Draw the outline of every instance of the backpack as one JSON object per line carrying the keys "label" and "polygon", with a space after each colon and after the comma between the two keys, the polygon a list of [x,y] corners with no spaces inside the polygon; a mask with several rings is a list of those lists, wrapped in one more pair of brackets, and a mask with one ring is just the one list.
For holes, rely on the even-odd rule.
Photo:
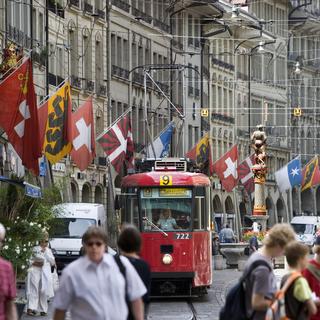
{"label": "backpack", "polygon": [[233,286],[228,293],[226,297],[225,305],[220,311],[219,320],[248,320],[246,310],[246,306],[245,279],[250,275],[253,270],[260,266],[266,266],[271,272],[271,267],[266,261],[262,260],[258,260],[253,262],[249,269],[245,272],[239,280],[238,283]]}
{"label": "backpack", "polygon": [[245,256],[249,256],[250,254],[250,246],[248,246],[244,248],[244,254]]}
{"label": "backpack", "polygon": [[119,254],[117,254],[113,256],[116,263],[121,273],[125,280],[125,299],[128,309],[128,315],[127,319],[129,320],[134,319],[131,308],[131,303],[129,299],[128,290],[128,286],[126,274],[126,269],[121,259]]}
{"label": "backpack", "polygon": [[266,315],[265,320],[273,320],[277,319],[282,320],[288,320],[290,319],[286,316],[285,305],[285,296],[286,292],[289,288],[294,282],[294,281],[300,277],[301,277],[301,273],[299,272],[293,272],[287,279],[281,289],[277,292],[276,296],[271,305],[268,309]]}

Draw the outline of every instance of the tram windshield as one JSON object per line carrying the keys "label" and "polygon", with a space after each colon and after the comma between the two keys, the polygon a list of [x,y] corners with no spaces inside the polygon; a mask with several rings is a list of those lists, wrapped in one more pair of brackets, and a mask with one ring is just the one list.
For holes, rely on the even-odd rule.
{"label": "tram windshield", "polygon": [[148,218],[144,221],[143,228],[144,231],[159,231],[155,226],[156,226],[164,231],[185,230],[189,230],[191,225],[192,192],[191,188],[145,188],[141,190],[141,201],[142,217]]}

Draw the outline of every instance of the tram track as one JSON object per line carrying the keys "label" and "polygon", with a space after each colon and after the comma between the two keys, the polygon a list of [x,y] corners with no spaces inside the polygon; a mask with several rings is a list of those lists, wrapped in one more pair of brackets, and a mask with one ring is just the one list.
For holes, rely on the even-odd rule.
{"label": "tram track", "polygon": [[192,320],[197,320],[197,315],[196,310],[194,306],[192,301],[190,300],[187,302],[189,306],[191,311],[192,311]]}
{"label": "tram track", "polygon": [[197,314],[195,308],[191,299],[183,300],[164,300],[156,300],[151,302],[149,308],[148,314],[147,316],[147,320],[197,320]]}

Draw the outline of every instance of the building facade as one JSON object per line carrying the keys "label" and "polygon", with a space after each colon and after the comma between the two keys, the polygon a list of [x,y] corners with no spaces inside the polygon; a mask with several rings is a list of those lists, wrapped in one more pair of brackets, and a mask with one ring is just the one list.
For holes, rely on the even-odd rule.
{"label": "building facade", "polygon": [[[2,48],[8,40],[33,52],[35,88],[39,103],[66,79],[70,81],[72,89],[73,110],[77,109],[89,96],[93,96],[96,136],[130,109],[136,157],[154,157],[144,149],[174,120],[175,127],[171,148],[173,156],[183,157],[206,132],[210,132],[213,162],[217,160],[235,144],[238,144],[240,162],[250,155],[250,136],[257,124],[264,124],[268,138],[268,174],[266,186],[266,201],[269,217],[269,226],[277,222],[288,221],[292,216],[303,212],[316,213],[320,212],[320,187],[302,192],[298,189],[280,194],[275,182],[274,172],[300,153],[304,164],[320,150],[320,136],[316,129],[320,121],[318,109],[320,98],[318,72],[320,43],[315,36],[319,30],[319,0],[304,7],[301,1],[240,1],[241,5],[234,5],[235,1],[177,1],[107,0],[39,0],[35,3],[28,0],[21,2],[0,0],[0,4],[7,9],[1,11],[0,44]],[[81,173],[68,158],[51,167],[55,181],[63,181],[67,187],[63,194],[66,201],[98,202],[107,205],[107,182],[105,154],[97,144],[97,157],[87,171]],[[213,191],[213,211],[220,222],[229,221],[237,229],[250,223],[253,199],[246,195],[240,185],[232,194],[222,190],[220,181],[215,175],[212,179]],[[1,145],[3,157],[1,170],[8,172],[20,164],[3,140]],[[118,189],[124,172],[118,175],[113,171],[113,182]],[[298,117],[293,115],[293,108],[300,108],[303,114]],[[201,109],[209,109],[209,117],[201,117]],[[301,72],[295,72],[298,64]]]}
{"label": "building facade", "polygon": [[[106,45],[107,41],[106,6],[100,1],[93,2],[76,0],[72,1],[48,1],[40,0],[35,3],[28,1],[22,2],[7,1],[6,10],[6,19],[0,21],[5,21],[5,42],[12,42],[28,51],[32,49],[32,56],[34,68],[34,81],[38,104],[51,94],[67,79],[71,84],[72,92],[72,108],[74,112],[89,96],[93,96],[95,125],[97,135],[103,131],[107,124],[107,94],[106,90],[107,76],[107,56]],[[85,172],[80,172],[72,163],[69,156],[51,167],[53,180],[60,183],[63,179],[63,187],[62,196],[65,201],[106,203],[106,162],[102,151],[97,145],[97,158]],[[46,175],[50,175],[49,167]]]}
{"label": "building facade", "polygon": [[[289,90],[290,126],[292,153],[293,157],[301,155],[301,160],[304,165],[314,157],[320,153],[320,134],[318,129],[320,122],[320,90],[319,86],[320,50],[320,42],[318,36],[320,29],[319,17],[320,15],[320,1],[313,1],[304,3],[300,1],[290,1],[289,24],[289,29],[291,33],[289,40],[288,67]],[[301,188],[296,188],[292,189],[293,215],[308,214],[318,215],[320,212],[320,187],[316,186],[301,192]],[[295,108],[301,110],[301,115],[294,112]]]}
{"label": "building facade", "polygon": [[[211,131],[213,150],[213,159],[217,160],[235,144],[237,143],[240,163],[254,152],[250,147],[250,137],[258,124],[263,124],[268,137],[267,144],[268,174],[266,184],[266,204],[269,217],[268,227],[277,222],[288,221],[291,216],[291,202],[289,193],[279,193],[274,176],[274,172],[286,164],[290,158],[290,151],[287,131],[288,125],[288,115],[286,73],[287,50],[286,45],[286,28],[284,24],[288,11],[288,5],[286,1],[252,1],[235,8],[232,4],[225,2],[223,21],[220,25],[221,33],[212,38],[210,42],[211,67],[210,72],[211,78],[210,95]],[[246,194],[240,185],[233,193],[228,193],[221,189],[221,182],[214,176],[214,189],[213,208],[219,224],[228,221],[236,230],[241,226],[251,226],[252,222],[249,218],[253,207],[254,199]],[[224,23],[228,23],[228,29],[223,29]]]}

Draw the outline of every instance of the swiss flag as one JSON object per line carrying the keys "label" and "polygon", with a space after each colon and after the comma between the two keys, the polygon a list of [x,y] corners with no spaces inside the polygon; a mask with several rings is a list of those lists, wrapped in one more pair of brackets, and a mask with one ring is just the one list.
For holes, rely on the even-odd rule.
{"label": "swiss flag", "polygon": [[225,154],[217,161],[213,164],[212,168],[215,173],[216,171],[216,173],[221,181],[223,187],[227,192],[231,192],[237,184],[238,180],[238,173],[237,169],[238,165],[238,150],[236,145],[235,145]]}
{"label": "swiss flag", "polygon": [[71,157],[81,171],[85,170],[91,163],[95,156],[95,148],[94,129],[93,112],[93,108],[92,97],[90,97],[77,111],[73,113],[71,117],[72,125],[72,139],[73,149],[71,153]]}
{"label": "swiss flag", "polygon": [[238,171],[239,179],[241,183],[242,184],[249,195],[254,191],[254,176],[252,171],[252,167],[254,162],[254,154],[249,157],[247,157],[244,161],[239,164]]}
{"label": "swiss flag", "polygon": [[39,165],[38,160],[41,156],[41,147],[39,137],[38,115],[37,110],[36,99],[33,82],[32,63],[30,58],[23,60],[20,66],[16,68],[13,72],[0,83],[0,125],[8,135],[8,139],[21,159],[24,166],[36,175],[39,175]]}
{"label": "swiss flag", "polygon": [[120,173],[124,162],[126,162],[128,168],[132,168],[134,163],[134,147],[132,135],[130,119],[129,115],[125,115],[118,121],[109,129],[96,140],[100,143],[110,162],[118,173]]}

